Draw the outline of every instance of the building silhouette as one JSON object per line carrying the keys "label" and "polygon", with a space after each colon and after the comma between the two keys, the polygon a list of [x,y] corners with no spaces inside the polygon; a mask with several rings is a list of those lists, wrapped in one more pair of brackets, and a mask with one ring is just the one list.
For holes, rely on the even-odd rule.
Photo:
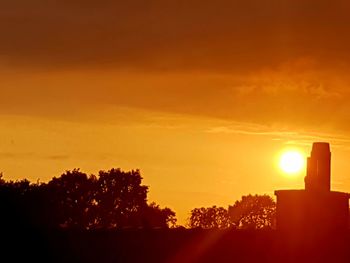
{"label": "building silhouette", "polygon": [[345,232],[348,228],[349,216],[349,206],[348,202],[350,195],[346,193],[331,191],[331,155],[329,143],[317,142],[313,144],[311,155],[307,160],[307,173],[305,179],[305,190],[278,190],[274,192],[277,197],[277,219],[276,226],[278,231],[286,234],[304,236],[308,234],[329,234],[341,231]]}

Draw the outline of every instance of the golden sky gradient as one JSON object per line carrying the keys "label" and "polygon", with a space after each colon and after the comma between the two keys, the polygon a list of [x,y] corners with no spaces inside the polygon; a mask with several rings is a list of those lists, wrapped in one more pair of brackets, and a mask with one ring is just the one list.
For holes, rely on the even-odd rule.
{"label": "golden sky gradient", "polygon": [[67,170],[79,167],[87,173],[96,173],[100,169],[119,167],[126,169],[140,168],[146,184],[150,186],[150,199],[175,210],[182,224],[193,207],[231,204],[243,194],[254,193],[271,193],[278,188],[303,187],[303,173],[295,177],[284,176],[278,169],[276,158],[285,147],[298,147],[308,156],[313,141],[330,141],[332,149],[333,189],[350,192],[350,87],[349,67],[350,51],[350,4],[346,1],[291,1],[227,1],[159,1],[82,1],[4,0],[0,12],[0,169],[6,179],[26,178],[45,181]]}

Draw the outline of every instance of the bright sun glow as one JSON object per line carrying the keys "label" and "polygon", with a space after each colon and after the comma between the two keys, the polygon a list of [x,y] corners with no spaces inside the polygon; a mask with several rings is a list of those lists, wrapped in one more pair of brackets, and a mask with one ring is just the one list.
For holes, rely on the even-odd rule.
{"label": "bright sun glow", "polygon": [[281,156],[279,164],[280,168],[286,173],[290,175],[296,174],[300,172],[303,169],[304,165],[304,159],[303,155],[299,152],[295,150],[291,150],[283,153]]}

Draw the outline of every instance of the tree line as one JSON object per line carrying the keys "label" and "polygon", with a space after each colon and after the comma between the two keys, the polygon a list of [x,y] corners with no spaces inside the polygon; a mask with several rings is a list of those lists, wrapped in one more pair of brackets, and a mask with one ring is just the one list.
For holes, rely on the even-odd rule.
{"label": "tree line", "polygon": [[207,229],[215,228],[222,229],[228,228],[243,229],[256,229],[273,228],[275,227],[276,207],[275,201],[268,195],[248,195],[246,196],[242,196],[241,200],[236,201],[233,205],[228,207],[228,209],[221,207],[214,206],[206,208],[205,207],[192,209],[189,223],[190,228],[198,228],[196,227]]}
{"label": "tree line", "polygon": [[[155,203],[148,203],[147,198],[149,187],[142,184],[142,177],[139,170],[123,171],[119,168],[100,172],[96,175],[88,175],[78,169],[67,171],[59,177],[55,177],[47,183],[38,182],[32,183],[26,179],[18,181],[5,181],[0,173],[0,210],[3,215],[1,219],[5,225],[16,225],[36,227],[54,228],[83,229],[87,230],[96,229],[154,228],[162,228],[177,227],[176,213],[169,208],[162,208]],[[215,228],[230,228],[243,229],[252,228],[256,229],[273,227],[275,218],[275,203],[269,195],[247,195],[226,209],[222,207],[195,208],[191,211],[187,226],[191,228],[202,228],[206,229]]]}

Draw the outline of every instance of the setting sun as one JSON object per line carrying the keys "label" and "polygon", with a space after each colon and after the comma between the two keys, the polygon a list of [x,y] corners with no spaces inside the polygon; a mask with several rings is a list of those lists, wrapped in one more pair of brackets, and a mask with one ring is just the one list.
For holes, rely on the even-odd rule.
{"label": "setting sun", "polygon": [[279,165],[282,171],[288,174],[292,175],[300,172],[304,166],[304,158],[302,154],[296,150],[289,150],[291,151],[287,151],[282,154],[279,163]]}

